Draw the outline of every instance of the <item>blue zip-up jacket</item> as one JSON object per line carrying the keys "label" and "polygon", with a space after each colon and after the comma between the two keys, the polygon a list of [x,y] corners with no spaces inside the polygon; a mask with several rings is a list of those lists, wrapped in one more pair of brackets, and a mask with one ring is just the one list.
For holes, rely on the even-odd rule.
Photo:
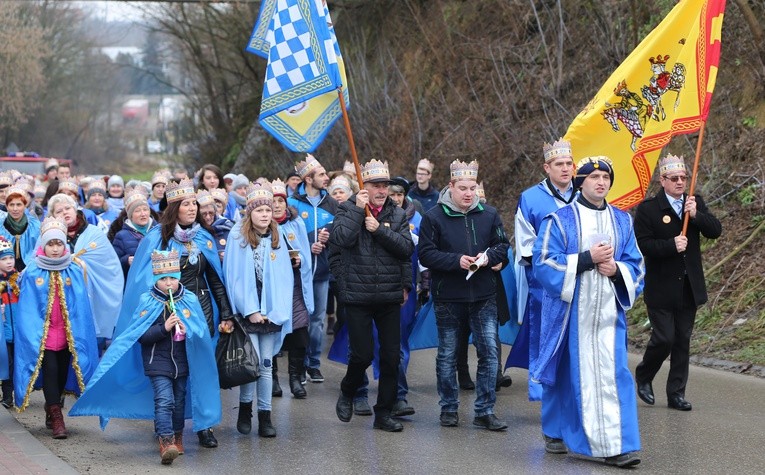
{"label": "blue zip-up jacket", "polygon": [[[318,233],[320,229],[324,228],[331,232],[332,224],[338,209],[338,202],[333,198],[324,190],[320,191],[321,200],[315,208],[308,199],[305,190],[305,184],[301,183],[298,187],[295,192],[287,201],[289,205],[294,207],[297,211],[297,215],[303,219],[307,232],[310,246],[318,240]],[[312,254],[312,265],[314,282],[328,281],[330,277],[328,258],[328,251],[326,247],[320,255]]]}
{"label": "blue zip-up jacket", "polygon": [[[450,190],[446,187],[441,193],[438,204],[425,214],[420,224],[418,251],[421,264],[430,269],[432,278],[431,293],[435,302],[456,302],[471,303],[487,299],[496,295],[496,279],[500,278],[499,274],[490,268],[498,263],[507,264],[509,243],[500,217],[495,208],[478,202],[477,196],[469,210],[465,214],[452,202]],[[466,281],[467,271],[461,268],[459,262],[462,255],[474,256],[488,249],[488,265],[479,269],[470,279]]]}

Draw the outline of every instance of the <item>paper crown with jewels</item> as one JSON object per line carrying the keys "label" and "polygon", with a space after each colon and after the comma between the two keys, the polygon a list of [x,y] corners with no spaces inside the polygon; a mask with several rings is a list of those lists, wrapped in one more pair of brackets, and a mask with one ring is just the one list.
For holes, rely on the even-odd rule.
{"label": "paper crown with jewels", "polygon": [[170,251],[162,251],[154,250],[151,255],[151,266],[155,282],[164,277],[172,277],[180,280],[180,261],[178,252],[174,249]]}
{"label": "paper crown with jewels", "polygon": [[150,184],[151,182],[152,187],[157,184],[163,184],[167,185],[168,183],[168,179],[167,175],[163,172],[162,171],[158,171],[153,174]]}
{"label": "paper crown with jewels", "polygon": [[139,206],[148,204],[146,195],[142,192],[138,190],[132,190],[125,194],[124,201],[124,207],[129,218],[132,214]]}
{"label": "paper crown with jewels", "polygon": [[295,166],[295,170],[298,174],[302,181],[307,176],[311,174],[315,169],[323,167],[316,159],[312,154],[306,154],[306,159],[302,161],[297,162]]}
{"label": "paper crown with jewels", "polygon": [[463,180],[468,180],[477,181],[479,166],[478,162],[474,160],[468,163],[458,160],[454,160],[450,165],[450,180],[453,182]]}
{"label": "paper crown with jewels", "polygon": [[430,172],[428,173],[432,173],[434,169],[434,165],[432,162],[425,158],[424,158],[420,160],[419,161],[416,168],[424,170]]}
{"label": "paper crown with jewels", "polygon": [[362,165],[362,183],[375,183],[390,182],[390,176],[388,167],[388,163],[374,159]]}
{"label": "paper crown with jewels", "polygon": [[64,180],[59,182],[59,192],[70,192],[75,194],[79,194],[79,185],[73,180]]}
{"label": "paper crown with jewels", "polygon": [[346,160],[344,163],[342,171],[344,171],[342,172],[348,174],[351,176],[355,176],[356,174],[356,170],[354,164],[351,162]]}
{"label": "paper crown with jewels", "polygon": [[168,184],[167,186],[165,195],[168,203],[171,203],[183,200],[189,198],[193,198],[196,196],[194,190],[193,181],[190,179],[184,179],[177,183],[173,182]]}
{"label": "paper crown with jewels", "polygon": [[13,179],[10,173],[5,172],[1,172],[3,173],[0,173],[0,186],[5,186],[3,187],[11,186],[13,183]]}
{"label": "paper crown with jewels", "polygon": [[478,197],[480,202],[482,202],[482,203],[486,201],[485,194],[485,189],[483,183],[483,182],[477,184],[475,192],[477,197]]}
{"label": "paper crown with jewels", "polygon": [[273,206],[273,190],[270,182],[264,178],[260,178],[255,182],[250,184],[247,189],[247,210],[250,211],[262,205]]}
{"label": "paper crown with jewels", "polygon": [[34,192],[35,198],[44,198],[45,194],[47,190],[47,187],[41,184],[40,185],[36,185],[34,188]]}
{"label": "paper crown with jewels", "polygon": [[88,196],[94,193],[99,193],[106,196],[106,188],[105,183],[101,180],[93,180],[88,188]]}
{"label": "paper crown with jewels", "polygon": [[660,175],[665,175],[671,172],[687,172],[687,168],[683,157],[669,154],[661,159],[659,163],[659,171]]}
{"label": "paper crown with jewels", "polygon": [[56,218],[49,216],[44,219],[41,225],[40,230],[41,242],[46,243],[52,239],[58,239],[66,243],[67,228],[66,224],[62,221]]}
{"label": "paper crown with jewels", "polygon": [[0,236],[0,258],[7,256],[15,256],[14,248],[12,243],[8,241],[4,236]]}
{"label": "paper crown with jewels", "polygon": [[12,197],[16,196],[20,197],[23,201],[28,202],[29,196],[29,186],[28,182],[24,181],[19,181],[7,188],[5,202],[7,203]]}
{"label": "paper crown with jewels", "polygon": [[214,205],[214,199],[211,194],[211,193],[206,190],[199,190],[196,194],[196,199],[199,207],[210,205]]}
{"label": "paper crown with jewels", "polygon": [[573,158],[571,143],[563,138],[561,138],[551,144],[547,143],[544,143],[543,148],[544,160],[546,164],[558,158],[562,157]]}
{"label": "paper crown with jewels", "polygon": [[57,159],[54,158],[48,159],[45,164],[45,168],[46,172],[53,167],[58,167],[59,163]]}
{"label": "paper crown with jewels", "polygon": [[218,201],[226,205],[228,201],[228,194],[225,189],[221,188],[216,188],[209,191],[214,201]]}
{"label": "paper crown with jewels", "polygon": [[281,196],[285,198],[287,197],[287,188],[285,183],[281,179],[277,178],[271,182],[273,196]]}

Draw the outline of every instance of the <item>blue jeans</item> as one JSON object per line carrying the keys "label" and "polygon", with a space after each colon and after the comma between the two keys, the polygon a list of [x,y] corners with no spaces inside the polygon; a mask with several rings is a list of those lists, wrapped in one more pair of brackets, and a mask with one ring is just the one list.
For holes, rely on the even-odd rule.
{"label": "blue jeans", "polygon": [[254,382],[248,383],[240,386],[239,402],[248,403],[253,402],[255,392],[257,388],[257,411],[271,411],[272,377],[272,359],[274,354],[280,349],[276,347],[279,343],[282,336],[278,331],[271,333],[253,333],[249,334],[255,350],[259,358],[259,365],[260,377]]}
{"label": "blue jeans", "polygon": [[442,412],[457,412],[459,404],[458,393],[458,385],[456,375],[457,350],[460,328],[460,321],[468,320],[478,356],[476,387],[475,412],[476,417],[492,414],[496,398],[495,388],[497,373],[497,314],[496,299],[493,297],[489,299],[470,303],[452,302],[435,302],[435,311],[439,342],[436,364],[437,386]]}
{"label": "blue jeans", "polygon": [[305,362],[306,368],[319,368],[322,351],[322,345],[324,330],[324,320],[326,313],[329,285],[329,280],[324,281],[313,281],[314,303],[314,310],[309,317],[309,344],[306,353],[306,358]]}
{"label": "blue jeans", "polygon": [[181,432],[184,427],[184,419],[186,391],[187,385],[187,376],[182,376],[175,379],[165,376],[149,376],[153,388],[154,394],[155,415],[154,419],[155,423],[155,435],[158,437],[168,437],[174,435],[175,432]]}

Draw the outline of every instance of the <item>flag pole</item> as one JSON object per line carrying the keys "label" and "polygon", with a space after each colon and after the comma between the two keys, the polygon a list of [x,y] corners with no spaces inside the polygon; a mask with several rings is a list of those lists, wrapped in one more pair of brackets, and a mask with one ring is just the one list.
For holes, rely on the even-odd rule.
{"label": "flag pole", "polygon": [[[688,196],[693,196],[695,190],[698,167],[703,140],[706,121],[703,121],[700,126],[695,158],[691,178],[688,194]],[[689,212],[685,212],[683,222],[682,235],[685,236],[687,232],[687,228],[689,223],[690,216]]]}
{"label": "flag pole", "polygon": [[[338,89],[338,94],[346,132],[352,157],[359,189],[363,189],[362,176],[362,171],[358,159],[356,150],[346,106],[344,99],[342,85]],[[369,207],[365,207],[367,217],[371,215]]]}

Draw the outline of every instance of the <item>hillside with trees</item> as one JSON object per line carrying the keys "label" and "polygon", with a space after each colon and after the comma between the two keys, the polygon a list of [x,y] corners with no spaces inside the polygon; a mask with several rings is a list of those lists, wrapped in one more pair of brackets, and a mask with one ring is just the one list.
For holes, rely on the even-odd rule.
{"label": "hillside with trees", "polygon": [[[415,161],[426,156],[436,163],[435,182],[445,184],[449,161],[478,159],[489,201],[498,206],[509,229],[520,192],[542,178],[541,144],[557,139],[617,66],[675,4],[675,0],[484,0],[333,0],[328,1],[348,72],[351,103],[350,118],[360,159],[388,160],[393,174],[413,177]],[[724,224],[721,239],[703,244],[711,300],[698,313],[693,353],[756,365],[765,365],[765,279],[762,272],[765,218],[763,154],[765,149],[765,0],[728,0],[723,28],[722,57],[703,147],[697,190]],[[297,158],[256,125],[266,61],[243,51],[258,13],[259,3],[206,4],[168,3],[147,5],[148,26],[165,52],[185,74],[186,80],[172,87],[187,99],[196,119],[182,128],[185,140],[194,145],[195,154],[184,158],[190,170],[208,162],[255,177],[261,174],[286,174]],[[67,91],[75,83],[93,81],[94,71],[81,80],[74,71],[56,69],[56,62],[65,51],[54,41],[40,51],[41,64],[58,74],[35,79],[29,116],[23,124],[7,122],[8,112],[0,108],[0,128],[7,137],[32,137],[45,126],[61,128],[74,137],[87,123],[88,114],[74,118],[59,116],[56,124],[47,123],[44,108],[53,87],[84,104],[93,98]],[[338,124],[315,154],[329,168],[338,170],[350,155],[343,127]],[[648,336],[644,309],[639,306],[630,313],[632,341],[640,347]],[[697,135],[676,137],[665,150],[691,159],[695,152]],[[114,141],[104,140],[90,142],[93,147],[120,156]],[[105,83],[97,80],[92,89],[101,93]],[[56,9],[55,2],[37,2]]]}

